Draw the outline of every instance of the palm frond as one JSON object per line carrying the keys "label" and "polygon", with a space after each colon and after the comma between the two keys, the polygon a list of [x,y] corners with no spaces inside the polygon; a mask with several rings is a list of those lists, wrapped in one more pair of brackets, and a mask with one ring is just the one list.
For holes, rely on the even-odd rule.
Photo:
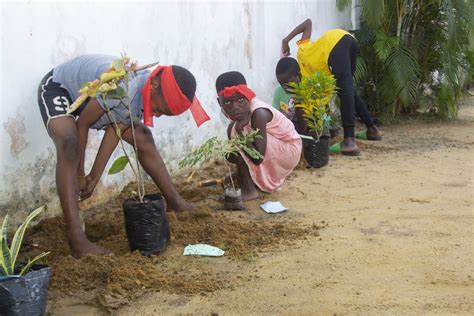
{"label": "palm frond", "polygon": [[417,90],[417,85],[419,73],[419,66],[415,56],[408,50],[402,47],[400,47],[392,52],[386,60],[386,72],[388,80],[392,84],[394,91],[398,92],[401,101],[406,107],[416,98]]}
{"label": "palm frond", "polygon": [[389,36],[383,32],[382,31],[378,31],[376,35],[376,40],[374,44],[374,48],[376,56],[378,57],[381,62],[385,61],[390,54],[394,51],[399,44],[399,38],[395,36]]}
{"label": "palm frond", "polygon": [[380,26],[383,21],[385,12],[385,1],[377,0],[362,0],[362,8],[361,12],[364,23],[366,24],[371,28],[375,29]]}

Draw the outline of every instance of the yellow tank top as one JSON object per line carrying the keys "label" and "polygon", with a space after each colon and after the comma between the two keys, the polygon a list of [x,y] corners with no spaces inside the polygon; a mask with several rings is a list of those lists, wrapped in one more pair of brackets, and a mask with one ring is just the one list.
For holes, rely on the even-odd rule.
{"label": "yellow tank top", "polygon": [[351,35],[347,31],[340,29],[334,29],[326,32],[320,38],[313,42],[306,40],[297,42],[298,47],[297,58],[303,76],[308,76],[318,70],[326,73],[331,74],[328,64],[329,55],[334,47],[344,35]]}

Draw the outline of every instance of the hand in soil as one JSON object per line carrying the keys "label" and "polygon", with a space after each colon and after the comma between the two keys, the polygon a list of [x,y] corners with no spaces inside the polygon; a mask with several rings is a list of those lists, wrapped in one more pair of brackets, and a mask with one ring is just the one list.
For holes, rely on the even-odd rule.
{"label": "hand in soil", "polygon": [[98,181],[94,179],[89,175],[86,178],[86,183],[84,187],[80,190],[79,195],[79,201],[82,201],[89,198],[92,194],[96,186]]}
{"label": "hand in soil", "polygon": [[70,237],[68,241],[71,252],[71,255],[76,258],[80,258],[87,255],[113,255],[113,253],[109,250],[101,247],[91,242],[84,236],[76,239]]}
{"label": "hand in soil", "polygon": [[178,212],[189,211],[193,211],[195,210],[194,206],[184,200],[185,199],[180,198],[175,202],[168,202],[167,200],[167,212],[172,212],[170,211]]}

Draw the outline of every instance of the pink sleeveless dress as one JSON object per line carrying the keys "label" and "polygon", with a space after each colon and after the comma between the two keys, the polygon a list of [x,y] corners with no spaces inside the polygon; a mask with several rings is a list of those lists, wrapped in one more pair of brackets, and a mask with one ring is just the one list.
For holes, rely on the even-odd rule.
{"label": "pink sleeveless dress", "polygon": [[[251,112],[259,108],[264,108],[269,110],[273,115],[272,120],[266,124],[267,134],[267,140],[266,151],[262,163],[258,165],[254,164],[250,158],[241,151],[241,155],[248,166],[253,182],[264,192],[273,192],[281,186],[286,178],[298,164],[301,156],[302,144],[301,139],[295,129],[293,123],[280,112],[262,101],[255,98],[251,102]],[[247,125],[243,129],[248,133],[251,128],[251,122]],[[231,135],[236,135],[235,126],[232,129]]]}

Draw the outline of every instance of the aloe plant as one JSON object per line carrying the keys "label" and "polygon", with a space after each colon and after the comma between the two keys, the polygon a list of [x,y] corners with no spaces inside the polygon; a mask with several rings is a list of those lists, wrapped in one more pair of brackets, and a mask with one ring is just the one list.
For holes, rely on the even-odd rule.
{"label": "aloe plant", "polygon": [[317,71],[309,76],[305,77],[298,83],[293,82],[289,83],[292,93],[294,93],[296,102],[295,107],[303,109],[303,115],[310,131],[315,135],[317,141],[323,134],[329,130],[331,118],[328,109],[328,104],[336,93],[335,79],[333,75],[324,73],[319,71]]}
{"label": "aloe plant", "polygon": [[[15,269],[16,263],[26,229],[30,222],[40,213],[44,210],[44,206],[43,206],[31,212],[25,220],[16,231],[12,240],[10,247],[9,247],[7,239],[7,230],[9,218],[8,213],[4,218],[0,234],[1,238],[0,257],[0,276],[8,276],[15,275]],[[19,274],[21,276],[28,272],[31,267],[35,262],[49,254],[51,252],[44,252],[32,259],[29,259],[27,264],[22,268]]]}
{"label": "aloe plant", "polygon": [[216,137],[213,137],[209,139],[203,144],[184,157],[178,164],[180,169],[187,167],[193,167],[200,162],[212,158],[223,160],[228,170],[232,187],[235,191],[235,186],[232,178],[231,169],[226,160],[232,155],[237,156],[240,150],[242,150],[254,159],[262,159],[264,158],[256,149],[248,147],[246,143],[253,142],[255,139],[262,138],[259,134],[259,129],[253,129],[248,133],[243,131],[242,135],[237,135],[227,140],[221,140]]}

